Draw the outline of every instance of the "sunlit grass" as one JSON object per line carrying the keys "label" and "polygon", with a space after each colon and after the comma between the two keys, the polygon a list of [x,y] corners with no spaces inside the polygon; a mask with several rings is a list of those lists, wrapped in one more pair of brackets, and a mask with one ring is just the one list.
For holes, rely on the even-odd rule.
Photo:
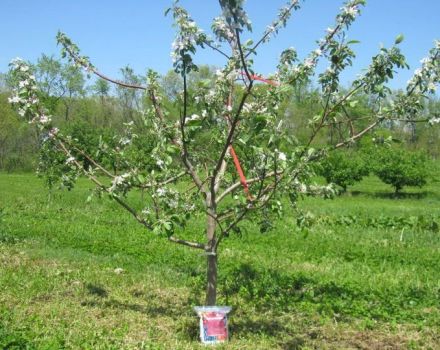
{"label": "sunlit grass", "polygon": [[[349,193],[333,200],[305,198],[299,206],[314,213],[316,220],[307,231],[297,228],[295,216],[287,214],[270,233],[260,234],[256,225],[247,222],[241,236],[231,235],[220,249],[219,303],[234,306],[231,318],[231,343],[224,348],[238,349],[383,348],[389,345],[398,348],[435,348],[440,330],[439,298],[440,294],[440,233],[430,223],[440,223],[440,185],[434,183],[422,189],[408,190],[399,198],[392,198],[392,189],[372,177],[349,189]],[[83,179],[73,191],[54,191],[49,195],[42,182],[33,175],[1,175],[0,180],[0,347],[50,349],[68,348],[83,349],[198,349],[197,321],[191,307],[203,302],[205,270],[205,258],[200,252],[171,244],[147,231],[114,203],[104,198],[87,203],[90,185]],[[195,236],[203,234],[203,222],[195,220],[181,234]],[[399,228],[400,220],[423,217],[414,223]]]}

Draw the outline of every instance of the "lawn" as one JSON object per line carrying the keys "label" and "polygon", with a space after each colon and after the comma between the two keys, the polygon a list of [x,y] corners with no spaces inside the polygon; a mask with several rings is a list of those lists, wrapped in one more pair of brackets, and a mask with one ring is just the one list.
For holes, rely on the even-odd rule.
{"label": "lawn", "polygon": [[[422,189],[408,190],[398,198],[393,197],[391,188],[371,177],[349,189],[348,193],[333,200],[305,198],[298,204],[302,211],[310,213],[304,227],[298,227],[294,213],[287,212],[270,233],[260,234],[256,225],[247,222],[241,235],[232,235],[224,241],[220,252],[219,304],[233,306],[230,322],[231,341],[218,349],[438,349],[440,342],[440,183],[433,183]],[[197,319],[191,307],[204,303],[205,256],[198,251],[174,245],[146,231],[115,203],[104,198],[85,201],[90,193],[90,184],[82,178],[74,191],[48,191],[41,180],[30,174],[0,174],[0,348],[15,349],[188,349],[205,348],[198,344]],[[195,219],[182,235],[203,235],[203,223]]]}

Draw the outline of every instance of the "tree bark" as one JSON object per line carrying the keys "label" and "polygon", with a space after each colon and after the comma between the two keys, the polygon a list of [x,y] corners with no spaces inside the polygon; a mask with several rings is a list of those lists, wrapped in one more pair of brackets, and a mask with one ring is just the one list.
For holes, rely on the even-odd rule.
{"label": "tree bark", "polygon": [[206,302],[206,306],[212,306],[216,305],[217,287],[217,256],[215,252],[212,252],[207,254],[207,279]]}
{"label": "tree bark", "polygon": [[215,218],[216,216],[216,211],[215,202],[210,193],[209,193],[207,197],[208,211],[207,219],[206,236],[208,243],[206,247],[207,261],[207,277],[206,298],[205,302],[207,306],[212,306],[216,304],[217,286],[217,262],[216,235],[215,237],[217,223]]}

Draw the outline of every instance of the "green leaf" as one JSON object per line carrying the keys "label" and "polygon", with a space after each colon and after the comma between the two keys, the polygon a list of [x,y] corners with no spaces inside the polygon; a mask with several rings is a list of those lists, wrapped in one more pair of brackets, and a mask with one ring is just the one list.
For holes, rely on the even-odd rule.
{"label": "green leaf", "polygon": [[354,101],[350,101],[349,106],[352,108],[356,107],[356,105],[357,105],[359,101],[357,100],[352,100]]}
{"label": "green leaf", "polygon": [[395,45],[397,45],[401,43],[404,39],[404,38],[403,34],[399,34],[396,38],[395,41]]}

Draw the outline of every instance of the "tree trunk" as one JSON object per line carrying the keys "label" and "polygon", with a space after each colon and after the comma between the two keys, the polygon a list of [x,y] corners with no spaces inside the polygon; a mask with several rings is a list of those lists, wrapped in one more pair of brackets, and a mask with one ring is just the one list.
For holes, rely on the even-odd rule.
{"label": "tree trunk", "polygon": [[216,213],[215,203],[211,202],[211,197],[209,194],[206,202],[209,203],[207,219],[206,236],[208,243],[206,247],[207,261],[207,277],[206,298],[205,302],[207,306],[212,306],[216,304],[217,286],[217,255],[216,238],[215,233],[217,224],[215,219]]}
{"label": "tree trunk", "polygon": [[206,302],[206,306],[212,306],[216,305],[217,287],[217,257],[216,253],[211,252],[210,254],[208,251],[207,260],[207,279]]}

